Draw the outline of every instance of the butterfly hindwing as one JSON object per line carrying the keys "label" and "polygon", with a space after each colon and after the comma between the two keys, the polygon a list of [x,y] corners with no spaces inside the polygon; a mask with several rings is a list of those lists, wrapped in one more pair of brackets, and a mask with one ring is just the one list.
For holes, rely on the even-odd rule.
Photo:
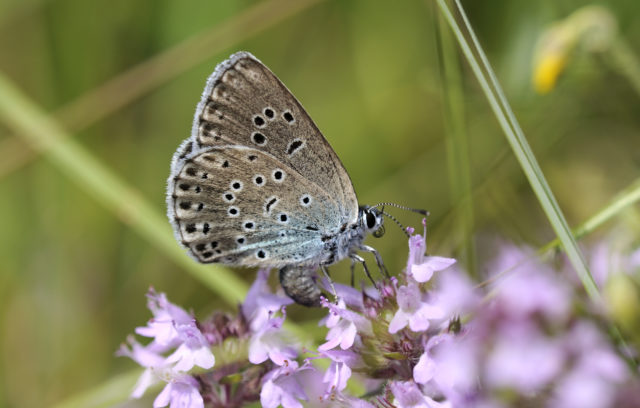
{"label": "butterfly hindwing", "polygon": [[187,143],[176,154],[173,166],[173,178],[169,180],[168,207],[177,238],[189,249],[191,255],[201,262],[219,262],[238,265],[278,267],[291,264],[304,264],[318,257],[323,247],[322,237],[330,233],[327,229],[340,224],[340,202],[307,178],[271,155],[259,149],[243,146],[206,147],[195,149]]}

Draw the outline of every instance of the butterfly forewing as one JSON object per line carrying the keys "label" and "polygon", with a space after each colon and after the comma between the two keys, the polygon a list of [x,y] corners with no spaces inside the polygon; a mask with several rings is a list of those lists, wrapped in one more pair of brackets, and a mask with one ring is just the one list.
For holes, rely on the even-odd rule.
{"label": "butterfly forewing", "polygon": [[238,146],[204,147],[196,149],[186,143],[176,154],[175,175],[169,182],[169,206],[178,238],[200,262],[219,262],[238,265],[280,267],[285,265],[315,263],[323,246],[322,237],[331,232],[326,229],[337,221],[340,205],[336,198],[269,153],[252,147]]}
{"label": "butterfly forewing", "polygon": [[266,152],[316,186],[317,191],[322,191],[337,201],[339,205],[330,213],[321,213],[317,215],[326,219],[332,227],[337,228],[346,223],[353,223],[357,220],[358,206],[352,184],[340,160],[299,102],[270,70],[249,53],[241,52],[235,54],[220,65],[209,79],[194,119],[192,140],[202,146],[230,145],[247,146]]}

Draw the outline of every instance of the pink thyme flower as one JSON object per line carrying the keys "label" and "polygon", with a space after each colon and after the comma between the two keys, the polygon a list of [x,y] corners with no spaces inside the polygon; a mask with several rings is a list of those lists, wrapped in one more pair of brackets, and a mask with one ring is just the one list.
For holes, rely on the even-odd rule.
{"label": "pink thyme flower", "polygon": [[177,327],[187,327],[191,325],[195,326],[195,319],[191,315],[181,308],[168,301],[164,293],[157,293],[152,287],[147,294],[148,300],[148,307],[152,312],[154,317],[148,322],[147,326],[136,328],[135,332],[141,336],[154,338],[154,342],[169,349],[183,342]]}
{"label": "pink thyme flower", "polygon": [[207,370],[215,365],[215,358],[211,351],[210,346],[198,327],[194,318],[181,308],[168,301],[164,293],[157,294],[152,288],[148,295],[149,299],[148,306],[154,315],[146,327],[140,327],[136,329],[136,333],[148,337],[153,337],[152,347],[162,352],[174,347],[178,348],[169,356],[163,364],[175,364],[175,370],[188,372],[195,364]]}
{"label": "pink thyme flower", "polygon": [[171,408],[204,408],[204,402],[199,390],[198,382],[192,377],[188,375],[180,374],[170,379],[167,384],[154,401],[153,408],[165,407],[169,404]]}
{"label": "pink thyme flower", "polygon": [[546,265],[538,261],[534,254],[528,249],[522,249],[512,245],[504,245],[497,258],[492,263],[495,272],[509,271],[496,282],[497,295],[495,300],[500,306],[501,310],[513,319],[522,319],[534,313],[539,313],[556,321],[561,321],[568,316],[571,305],[571,292],[566,282],[560,279],[557,274]]}
{"label": "pink thyme flower", "polygon": [[389,333],[393,334],[404,328],[408,324],[412,331],[418,332],[427,330],[430,324],[429,319],[440,319],[445,316],[441,308],[429,304],[422,300],[423,296],[418,285],[410,282],[408,285],[400,286],[397,290],[397,300],[399,308],[395,314],[389,325]]}
{"label": "pink thyme flower", "polygon": [[493,388],[511,388],[526,394],[534,392],[541,389],[548,384],[558,375],[565,363],[565,357],[558,341],[541,333],[539,329],[526,320],[503,325],[499,328],[485,364],[486,371],[484,378]]}
{"label": "pink thyme flower", "polygon": [[355,367],[361,365],[361,358],[355,353],[348,350],[329,350],[321,353],[321,355],[330,359],[331,363],[323,378],[323,383],[327,384],[326,396],[330,396],[334,393],[343,391],[346,387],[348,379],[351,377],[352,372],[351,367]]}
{"label": "pink thyme flower", "polygon": [[431,294],[434,300],[434,304],[442,309],[445,317],[449,318],[455,316],[459,316],[467,314],[479,307],[481,299],[479,294],[471,281],[465,273],[456,266],[455,266],[445,273],[440,275],[438,279],[436,288]]}
{"label": "pink thyme flower", "polygon": [[432,358],[435,368],[427,366],[431,371],[425,372],[423,377],[417,377],[422,381],[433,380],[439,390],[456,406],[456,401],[466,401],[468,395],[473,395],[477,386],[478,377],[480,369],[481,344],[471,328],[469,335],[465,336],[448,336],[427,346],[428,355]]}
{"label": "pink thyme flower", "polygon": [[296,375],[304,370],[310,370],[314,369],[310,365],[306,364],[300,367],[296,361],[291,361],[289,364],[278,367],[265,375],[265,380],[260,395],[260,402],[264,408],[275,408],[281,405],[285,408],[302,408],[303,406],[300,402],[300,400],[306,401],[308,399]]}
{"label": "pink thyme flower", "polygon": [[130,397],[139,398],[143,396],[147,388],[158,382],[159,379],[154,375],[153,369],[165,366],[165,357],[153,348],[158,348],[153,343],[145,347],[135,340],[132,335],[127,339],[130,346],[123,344],[116,353],[117,356],[122,356],[130,358],[143,367],[145,367],[145,370],[138,380]]}
{"label": "pink thyme flower", "polygon": [[274,363],[280,366],[287,364],[293,360],[297,355],[296,349],[290,346],[282,331],[280,330],[285,319],[286,313],[283,306],[282,311],[283,316],[279,317],[270,317],[269,320],[265,321],[262,327],[252,334],[249,345],[249,361],[254,364],[259,364],[269,359]]}
{"label": "pink thyme flower", "polygon": [[[423,236],[417,235],[412,235],[409,239],[409,256],[407,266],[407,274],[418,282],[423,283],[429,281],[435,272],[443,270],[454,264],[456,260],[452,258],[448,258],[436,256],[426,256],[426,220],[423,218],[424,231]],[[409,233],[413,234],[413,228],[408,228]]]}
{"label": "pink thyme flower", "polygon": [[395,399],[394,404],[399,408],[446,408],[452,406],[447,402],[438,402],[423,393],[418,384],[412,381],[401,382],[399,381],[393,381],[388,385]]}
{"label": "pink thyme flower", "polygon": [[255,281],[250,288],[244,301],[241,306],[241,311],[245,318],[250,324],[251,329],[256,332],[262,330],[274,313],[280,310],[285,306],[294,302],[286,296],[281,296],[274,294],[268,284],[269,269],[260,269],[257,273]]}
{"label": "pink thyme flower", "polygon": [[372,334],[371,322],[361,315],[352,311],[347,309],[344,300],[338,299],[338,305],[329,302],[323,298],[322,303],[323,306],[329,308],[330,316],[326,319],[325,323],[329,330],[326,336],[326,342],[318,347],[319,352],[329,350],[339,345],[341,349],[345,350],[349,348],[353,345],[359,330],[362,334]]}
{"label": "pink thyme flower", "polygon": [[437,364],[432,355],[431,349],[445,342],[451,342],[454,337],[449,334],[439,334],[441,335],[432,336],[427,342],[424,348],[425,350],[418,362],[414,367],[413,372],[413,377],[416,383],[421,384],[425,384],[433,378],[437,370]]}

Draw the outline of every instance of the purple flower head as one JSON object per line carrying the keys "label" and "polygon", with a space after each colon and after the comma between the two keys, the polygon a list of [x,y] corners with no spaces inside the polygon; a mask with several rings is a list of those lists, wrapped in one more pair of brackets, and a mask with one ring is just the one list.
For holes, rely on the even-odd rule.
{"label": "purple flower head", "polygon": [[441,308],[446,317],[459,316],[467,314],[476,309],[480,304],[481,298],[474,288],[473,284],[464,272],[456,267],[454,267],[446,273],[440,275],[436,289],[431,293],[434,299],[434,304]]}
{"label": "purple flower head", "polygon": [[161,368],[165,365],[165,357],[152,349],[154,347],[144,346],[139,343],[131,336],[128,336],[129,347],[123,343],[115,355],[120,356],[129,357],[145,369],[143,373],[138,380],[131,394],[131,398],[141,398],[144,394],[146,389],[159,381],[153,370]]}
{"label": "purple flower head", "polygon": [[166,359],[161,354],[164,349],[163,347],[158,347],[156,343],[152,343],[146,346],[144,346],[135,340],[133,336],[129,336],[127,340],[130,346],[122,344],[116,354],[118,356],[129,357],[141,366],[146,368],[151,367],[159,367],[164,365]]}
{"label": "purple flower head", "polygon": [[[597,243],[590,251],[590,257],[589,261],[592,275],[598,286],[602,287],[613,274],[624,273],[631,274],[640,270],[640,249],[635,250],[629,254],[627,248],[628,246],[625,232],[617,232],[615,235],[604,241]],[[618,242],[618,245],[613,244]]]}
{"label": "purple flower head", "polygon": [[514,319],[525,318],[534,313],[539,313],[550,318],[555,321],[564,320],[569,312],[571,296],[570,288],[547,266],[536,261],[535,256],[515,246],[505,246],[494,263],[493,269],[497,272],[509,271],[504,277],[497,282],[497,294],[495,300],[502,310]]}
{"label": "purple flower head", "polygon": [[326,342],[318,347],[318,351],[326,351],[340,345],[341,349],[345,350],[351,347],[354,343],[358,332],[365,334],[372,334],[371,322],[361,315],[352,311],[347,309],[344,300],[338,299],[338,305],[329,302],[323,298],[322,305],[328,308],[330,314],[326,320],[325,323],[329,330],[326,336]]}
{"label": "purple flower head", "polygon": [[334,393],[343,391],[346,387],[348,379],[351,377],[352,371],[350,368],[360,366],[362,362],[358,354],[348,350],[329,350],[321,353],[321,355],[330,359],[331,363],[322,380],[327,386],[325,399],[330,398]]}
{"label": "purple flower head", "polygon": [[195,366],[198,366],[205,369],[209,369],[213,367],[215,363],[215,358],[208,345],[204,344],[195,347],[191,347],[185,343],[182,343],[166,360],[167,364],[175,364],[175,370],[186,372],[190,370]]}
{"label": "purple flower head", "polygon": [[627,368],[621,357],[617,355],[613,349],[595,325],[590,322],[583,321],[577,323],[564,338],[565,347],[576,359],[575,370],[590,373],[602,379],[603,381],[619,383],[625,381],[629,375]]}
{"label": "purple flower head", "polygon": [[436,373],[437,367],[437,363],[432,357],[431,349],[445,342],[449,342],[453,341],[453,337],[448,334],[440,334],[430,338],[425,346],[424,351],[416,365],[414,366],[413,373],[413,377],[416,383],[420,384],[424,384],[431,380]]}
{"label": "purple flower head", "polygon": [[[149,300],[148,305],[154,316],[145,327],[138,327],[135,332],[141,335],[154,338],[153,342],[147,347],[151,350],[162,353],[172,348],[177,347],[174,353],[169,356],[161,365],[170,364],[175,364],[175,370],[188,372],[195,364],[209,370],[215,363],[215,359],[210,349],[210,345],[198,327],[194,318],[181,308],[169,302],[164,293],[157,294],[152,288],[148,295]],[[158,363],[152,367],[159,367]]]}
{"label": "purple flower head", "polygon": [[286,365],[294,359],[297,355],[295,348],[289,345],[290,341],[285,338],[285,334],[280,330],[285,319],[286,313],[284,306],[281,310],[283,316],[279,317],[274,317],[272,313],[270,318],[264,322],[262,327],[252,334],[249,345],[249,361],[254,364],[259,364],[269,359],[274,363],[280,366]]}
{"label": "purple flower head", "polygon": [[363,293],[360,291],[349,285],[345,285],[338,283],[334,283],[334,285],[338,299],[344,302],[345,305],[353,309],[360,310],[364,309],[363,298]]}
{"label": "purple flower head", "polygon": [[423,393],[419,385],[412,381],[401,382],[399,381],[393,381],[388,385],[395,399],[394,404],[399,408],[444,408],[452,406],[447,402],[438,402]]}
{"label": "purple flower head", "polygon": [[281,310],[283,306],[293,303],[291,299],[285,296],[281,296],[274,294],[268,284],[269,269],[260,269],[257,274],[256,278],[249,290],[241,308],[242,313],[247,321],[250,322],[250,326],[253,331],[260,331],[275,312]]}
{"label": "purple flower head", "polygon": [[[417,235],[412,235],[409,239],[409,256],[407,266],[407,274],[417,281],[421,283],[429,281],[435,272],[446,269],[457,261],[455,259],[435,256],[425,256],[426,248],[426,220],[423,219],[424,231],[423,236]],[[413,234],[413,228],[408,228],[408,233]]]}
{"label": "purple flower head", "polygon": [[560,343],[556,340],[545,336],[535,327],[525,320],[502,325],[497,333],[485,367],[486,371],[484,378],[493,388],[510,388],[518,391],[526,395],[539,390],[549,384],[560,372],[564,364],[565,357]]}
{"label": "purple flower head", "polygon": [[[434,340],[433,344],[428,343],[426,348],[428,355],[432,356],[433,362],[424,362],[427,370],[422,377],[418,377],[422,381],[430,381],[429,374],[431,374],[433,381],[448,399],[455,403],[455,401],[465,401],[468,395],[472,395],[475,391],[480,368],[479,369],[480,346],[478,339],[471,336],[448,336]],[[435,364],[435,369],[429,366]]]}
{"label": "purple flower head", "polygon": [[397,290],[397,300],[399,308],[395,314],[389,325],[389,332],[393,334],[404,328],[408,324],[411,330],[415,332],[425,331],[429,326],[429,319],[440,319],[445,316],[441,308],[428,304],[422,300],[423,297],[418,284],[410,283],[404,286],[400,286]]}
{"label": "purple flower head", "polygon": [[148,307],[152,312],[154,317],[149,321],[146,327],[139,327],[135,329],[136,333],[142,336],[154,338],[155,343],[168,349],[174,347],[183,341],[179,332],[178,327],[195,326],[195,319],[191,315],[181,308],[168,301],[164,293],[157,293],[152,287],[147,294],[148,300]]}
{"label": "purple flower head", "polygon": [[306,364],[300,367],[296,361],[291,361],[290,363],[276,368],[265,375],[265,380],[260,395],[260,402],[264,408],[275,408],[281,405],[285,408],[302,408],[303,406],[299,400],[307,401],[307,397],[297,377],[301,371],[313,369],[311,366]]}
{"label": "purple flower head", "polygon": [[168,405],[172,408],[204,408],[204,402],[199,390],[198,382],[193,377],[184,374],[171,377],[166,386],[156,398],[153,405],[154,408],[166,407]]}

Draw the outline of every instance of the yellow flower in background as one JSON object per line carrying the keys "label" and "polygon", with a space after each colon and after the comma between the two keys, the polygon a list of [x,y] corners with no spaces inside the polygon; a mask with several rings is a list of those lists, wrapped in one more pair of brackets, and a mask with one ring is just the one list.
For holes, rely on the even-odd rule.
{"label": "yellow flower in background", "polygon": [[554,87],[572,55],[575,51],[584,51],[592,53],[601,52],[608,50],[617,31],[616,21],[609,11],[599,6],[586,6],[576,11],[563,20],[552,25],[541,34],[534,54],[533,85],[537,93],[545,94],[551,91]]}

